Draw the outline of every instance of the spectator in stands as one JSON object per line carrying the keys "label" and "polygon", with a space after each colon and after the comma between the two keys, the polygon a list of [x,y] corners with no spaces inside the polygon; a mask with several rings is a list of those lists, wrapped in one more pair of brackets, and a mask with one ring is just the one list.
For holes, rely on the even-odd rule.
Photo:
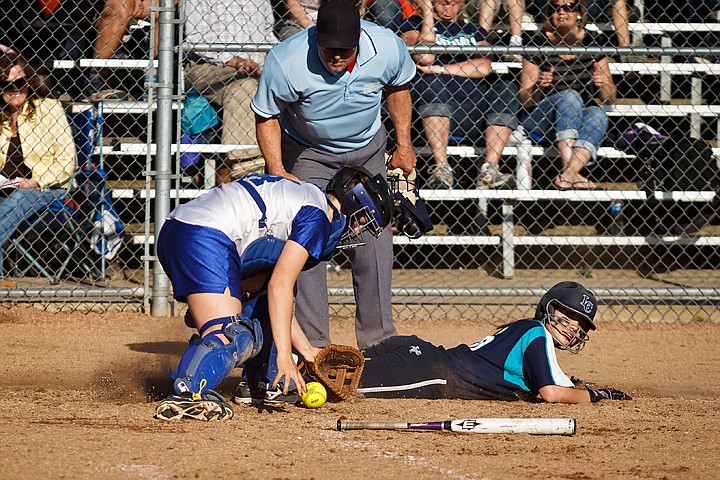
{"label": "spectator in stands", "polygon": [[385,27],[395,32],[398,32],[399,27],[402,22],[403,18],[402,6],[399,0],[370,0],[368,8],[369,12],[376,23]]}
{"label": "spectator in stands", "polygon": [[0,53],[0,188],[0,269],[0,276],[3,276],[3,247],[24,220],[36,213],[44,210],[54,201],[62,198],[76,168],[76,152],[72,134],[64,109],[58,101],[48,98],[49,91],[24,58],[16,53]]}
{"label": "spectator in stands", "polygon": [[[338,169],[344,166],[363,167],[373,175],[387,175],[387,169],[401,168],[408,175],[415,166],[416,159],[411,140],[412,103],[408,85],[415,74],[415,66],[405,46],[393,32],[369,22],[362,22],[354,1],[330,0],[320,6],[317,26],[306,30],[279,44],[270,51],[252,107],[256,115],[258,140],[266,159],[268,173],[304,180],[325,187]],[[350,253],[356,302],[356,334],[359,347],[371,345],[395,333],[392,317],[391,293],[393,250],[391,229],[385,228],[379,237],[364,236],[365,244]],[[297,282],[296,315],[301,326],[314,346],[330,343],[326,266],[322,264],[302,273]],[[381,102],[384,95],[394,128],[397,146],[388,165],[385,156],[387,136],[381,117]]]}
{"label": "spectator in stands", "polygon": [[280,40],[284,40],[299,32],[315,25],[320,4],[320,0],[284,0],[286,12],[283,19],[279,22],[278,33]]}
{"label": "spectator in stands", "polygon": [[[627,47],[631,45],[631,37],[629,29],[629,10],[627,0],[589,0],[585,2],[586,8],[586,16],[585,21],[595,23],[599,22],[602,18],[603,14],[609,12],[608,16],[614,28],[618,46],[623,47]],[[545,12],[546,0],[530,0],[537,12]],[[544,14],[542,19],[536,16],[536,20],[540,22],[544,22],[549,19]]]}
{"label": "spectator in stands", "polygon": [[[194,88],[210,101],[222,107],[222,144],[257,145],[254,116],[250,108],[250,102],[255,94],[265,57],[265,53],[199,52],[190,52],[184,69],[187,89]],[[277,39],[273,33],[273,15],[269,0],[186,0],[186,37],[188,42],[197,43],[224,44],[236,43],[277,44]],[[228,155],[226,164],[218,169],[219,182],[228,180],[231,174],[236,177],[251,171],[262,171],[264,165],[259,148],[244,148],[231,151]]]}
{"label": "spectator in stands", "polygon": [[[131,23],[135,20],[150,20],[151,16],[149,9],[154,0],[105,0],[102,10],[95,24],[97,35],[94,45],[93,58],[105,60],[113,58],[121,44],[124,36],[128,33]],[[127,94],[121,90],[110,88],[107,83],[108,69],[92,68],[88,73],[86,93],[90,100],[116,98],[124,98]],[[156,15],[154,33],[155,54],[157,54],[157,38],[158,32],[157,23],[160,17]],[[175,0],[176,7],[180,0]],[[159,0],[155,0],[156,5]]]}
{"label": "spectator in stands", "polygon": [[391,30],[396,33],[399,29],[404,17],[401,0],[369,0],[365,3],[369,5],[367,8],[375,23]]}
{"label": "spectator in stands", "polygon": [[[627,47],[631,45],[631,36],[629,30],[629,9],[626,0],[589,0],[586,4],[589,19],[593,22],[597,22],[605,12],[609,12],[608,16],[615,30],[618,46]],[[508,17],[508,25],[511,36],[509,46],[522,46],[522,31],[523,13],[525,2],[521,0],[505,0],[505,6]],[[479,3],[478,10],[478,21],[485,30],[490,32],[500,4],[500,0],[478,0],[474,3]],[[528,0],[529,9],[537,14],[543,11],[545,4],[545,0]],[[536,14],[536,20],[541,22],[545,20]]]}
{"label": "spectator in stands", "polygon": [[[516,114],[519,108],[517,87],[514,83],[499,81],[489,84],[485,78],[491,73],[491,59],[487,57],[458,54],[431,54],[414,54],[418,72],[413,83],[413,90],[417,97],[415,105],[421,118],[425,135],[433,154],[434,165],[430,167],[427,185],[432,188],[451,188],[455,181],[452,169],[448,161],[447,149],[451,135],[472,139],[481,135],[485,123],[486,156],[476,183],[479,188],[495,188],[512,185],[514,180],[512,175],[500,173],[499,162],[502,151],[517,123]],[[486,31],[476,23],[465,23],[462,18],[463,0],[433,0],[431,9],[426,6],[421,8],[422,16],[409,17],[401,27],[401,38],[409,45],[488,45]]]}
{"label": "spectator in stands", "polygon": [[[607,56],[580,53],[576,55],[536,55],[523,59],[523,66],[520,76],[520,96],[523,107],[530,113],[522,122],[526,131],[536,140],[555,141],[562,160],[562,170],[552,183],[561,190],[596,188],[595,184],[579,173],[587,163],[594,158],[608,128],[607,113],[593,101],[596,97],[606,104],[613,104],[616,99],[616,89],[609,69]],[[583,1],[550,0],[545,9],[547,20],[531,41],[532,46],[547,47],[591,47],[603,46],[608,40],[601,34],[594,34],[584,28],[586,13]]]}

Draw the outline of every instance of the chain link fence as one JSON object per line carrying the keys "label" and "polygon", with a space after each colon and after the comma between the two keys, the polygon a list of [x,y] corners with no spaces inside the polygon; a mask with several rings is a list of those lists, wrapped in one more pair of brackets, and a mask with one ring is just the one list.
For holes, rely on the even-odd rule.
{"label": "chain link fence", "polygon": [[[418,159],[418,185],[435,227],[419,240],[395,235],[394,303],[397,316],[462,319],[519,317],[530,313],[542,292],[560,280],[577,280],[594,289],[599,299],[615,317],[627,321],[703,322],[720,320],[718,193],[720,37],[717,2],[560,1],[438,0],[415,3],[393,0],[358,2],[364,18],[392,29],[406,42],[419,71],[410,84],[414,110],[412,132]],[[12,188],[3,189],[3,275],[0,297],[4,303],[32,302],[60,309],[152,309],[159,314],[171,313],[170,285],[155,265],[153,236],[168,211],[221,183],[263,168],[250,106],[266,54],[276,43],[314,24],[318,6],[315,1],[157,0],[58,1],[3,2],[0,38],[6,60],[18,52],[28,61],[23,76],[37,75],[31,90],[16,89],[17,69],[2,70],[3,108],[0,158],[5,178],[39,179],[72,156],[74,189],[63,176],[44,185],[59,193],[33,211],[21,206],[11,215]],[[62,143],[54,136],[38,140],[47,147],[40,163],[23,134],[23,120],[12,122],[12,100],[25,96],[58,100],[67,115],[47,122],[73,140]],[[333,314],[352,315],[354,307],[348,258],[341,252],[328,270]],[[392,137],[392,124],[384,113],[384,122]],[[24,162],[30,171],[9,168]]]}

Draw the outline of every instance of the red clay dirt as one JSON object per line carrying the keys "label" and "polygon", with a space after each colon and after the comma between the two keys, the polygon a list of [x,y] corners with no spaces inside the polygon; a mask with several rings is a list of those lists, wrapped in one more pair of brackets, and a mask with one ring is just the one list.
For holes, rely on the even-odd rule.
{"label": "red clay dirt", "polygon": [[[170,392],[169,368],[174,368],[190,334],[179,318],[157,318],[137,313],[52,313],[25,306],[0,309],[0,332],[4,348],[0,368],[3,397],[0,413],[0,476],[4,479],[224,479],[384,479],[388,478],[437,479],[685,479],[720,477],[720,390],[718,386],[720,327],[715,325],[601,324],[580,356],[559,352],[559,361],[567,373],[633,394],[634,401],[576,405],[560,405],[495,402],[357,399],[340,403],[329,403],[315,410],[292,406],[276,409],[236,406],[234,418],[226,422],[201,423],[194,421],[160,422],[152,418],[157,401]],[[367,431],[337,432],[334,427],[338,419],[416,422],[477,417],[576,417],[578,429],[576,436],[487,435],[444,432]],[[414,334],[446,346],[476,341],[495,330],[487,321],[397,321],[400,334]],[[354,344],[352,320],[337,317],[332,322],[334,342]],[[239,378],[238,370],[217,389],[229,399]]]}

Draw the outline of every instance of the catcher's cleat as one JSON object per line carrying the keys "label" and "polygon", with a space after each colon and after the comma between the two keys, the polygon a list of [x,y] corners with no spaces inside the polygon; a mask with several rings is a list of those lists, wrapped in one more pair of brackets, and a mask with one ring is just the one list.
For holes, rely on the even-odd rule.
{"label": "catcher's cleat", "polygon": [[171,420],[184,418],[193,419],[204,421],[223,420],[232,418],[234,413],[232,407],[224,399],[220,394],[211,390],[205,390],[202,394],[202,398],[198,399],[194,399],[191,393],[175,394],[168,397],[159,404],[156,410],[155,418],[162,420]]}
{"label": "catcher's cleat", "polygon": [[296,390],[292,390],[285,394],[279,385],[272,389],[268,390],[263,388],[251,387],[249,383],[243,380],[237,386],[233,400],[234,404],[251,406],[261,404],[270,405],[297,404],[301,399]]}

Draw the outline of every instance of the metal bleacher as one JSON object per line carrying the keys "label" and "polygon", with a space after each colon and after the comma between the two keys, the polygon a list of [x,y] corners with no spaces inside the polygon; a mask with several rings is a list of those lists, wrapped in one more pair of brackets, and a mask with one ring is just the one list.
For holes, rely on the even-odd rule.
{"label": "metal bleacher", "polygon": [[[503,278],[513,277],[516,266],[516,250],[520,247],[538,247],[557,248],[568,245],[589,246],[649,246],[667,244],[703,247],[720,245],[720,234],[666,237],[598,234],[592,231],[583,234],[565,233],[556,234],[520,232],[515,217],[516,207],[525,202],[609,203],[613,201],[644,202],[651,198],[666,202],[711,202],[716,192],[645,192],[632,185],[603,184],[604,189],[593,191],[562,191],[543,189],[517,190],[477,190],[473,189],[421,190],[421,194],[430,204],[469,201],[484,216],[493,204],[500,213],[501,222],[492,229],[460,234],[437,231],[415,241],[396,235],[395,244],[402,248],[429,246],[446,247],[457,245],[492,246],[501,249]],[[716,141],[714,151],[716,158],[720,157],[720,105],[704,103],[703,83],[706,78],[720,76],[720,64],[692,63],[678,63],[665,56],[659,62],[635,63],[610,63],[611,72],[618,79],[628,75],[658,77],[661,88],[651,103],[636,99],[624,99],[618,104],[606,108],[611,121],[633,122],[643,119],[675,118],[679,121],[688,118],[691,137],[700,138],[705,131],[706,140]],[[156,152],[156,146],[149,137],[129,140],[124,132],[116,131],[106,135],[107,141],[96,149],[96,154],[121,165],[123,158],[150,159]],[[113,197],[119,203],[128,202],[148,208],[156,193],[149,177],[143,181],[120,176],[108,183]],[[656,35],[662,37],[662,45],[671,45],[672,33],[696,31],[720,32],[720,24],[666,24],[634,23],[629,26],[634,35]],[[105,101],[103,105],[104,116],[147,117],[155,112],[157,104],[146,101]],[[212,160],[231,150],[254,147],[254,145],[222,145],[218,144],[182,145],[178,143],[172,147],[173,156],[180,152],[197,152],[207,157],[206,169],[214,168]],[[85,59],[72,64],[57,62],[56,68],[82,68],[103,66],[108,68],[145,69],[151,66],[149,60],[110,60],[104,61]],[[153,226],[127,225],[131,243],[139,246],[153,244]],[[203,194],[210,185],[199,188],[178,182],[171,194],[176,201],[185,201]],[[448,153],[451,157],[471,159],[482,157],[483,147],[470,145],[449,146]],[[671,79],[675,77],[688,77],[692,85],[690,98],[674,98]],[[613,159],[633,159],[631,155],[606,145],[599,150],[599,157]],[[500,74],[520,68],[520,63],[493,62],[493,69]],[[552,151],[537,145],[532,147],[531,154],[535,159],[553,155]],[[502,154],[507,157],[517,156],[517,146],[507,146]],[[70,112],[77,113],[89,107],[84,103],[72,103]],[[419,144],[417,150],[420,159],[429,157],[429,149]],[[711,139],[706,133],[714,121],[715,129]],[[525,24],[529,31],[535,24]]]}

